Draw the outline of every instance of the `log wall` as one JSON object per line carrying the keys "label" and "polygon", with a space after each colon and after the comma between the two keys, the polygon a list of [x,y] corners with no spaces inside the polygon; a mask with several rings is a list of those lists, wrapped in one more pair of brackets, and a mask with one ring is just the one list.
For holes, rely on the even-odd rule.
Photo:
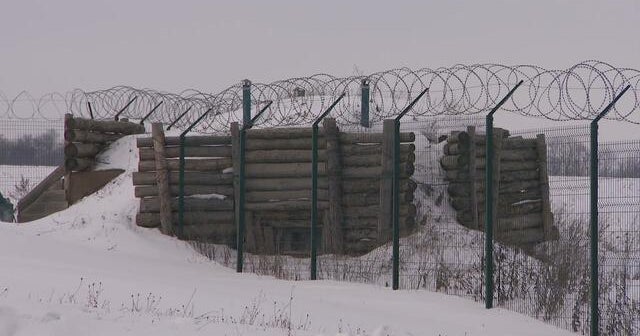
{"label": "log wall", "polygon": [[64,132],[65,144],[64,152],[65,154],[65,169],[67,173],[90,170],[95,163],[95,156],[104,149],[111,143],[126,135],[141,134],[145,132],[144,126],[136,123],[129,122],[125,119],[118,121],[96,120],[80,118],[75,118],[70,114],[65,114],[65,128]]}
{"label": "log wall", "polygon": [[[248,130],[246,134],[245,183],[246,248],[250,253],[306,255],[310,249],[311,195],[311,128],[287,128]],[[319,149],[319,230],[321,238],[320,252],[355,255],[365,253],[387,241],[379,239],[382,230],[392,230],[379,225],[384,198],[380,193],[385,164],[382,151],[386,137],[381,133],[341,133],[333,119],[326,119],[320,130]],[[239,131],[234,123],[230,136],[190,136],[186,138],[185,187],[185,229],[194,236],[185,238],[235,245],[234,209],[237,185],[238,156]],[[160,209],[153,151],[153,141],[148,138],[139,138],[137,143],[140,154],[139,171],[133,174],[136,196],[140,198],[140,212],[137,218],[137,225],[148,227],[160,226]],[[412,202],[416,184],[410,179],[414,170],[414,133],[401,133],[401,231],[409,232],[415,224],[416,209]],[[165,137],[165,154],[174,224],[177,220],[178,168],[179,140],[171,137]],[[201,194],[218,194],[204,201]]]}
{"label": "log wall", "polygon": [[[497,239],[503,242],[529,248],[536,244],[557,238],[557,229],[553,225],[553,216],[550,209],[548,178],[546,174],[546,146],[543,133],[532,139],[525,139],[521,137],[510,137],[508,131],[501,129],[495,129],[494,150],[494,215],[494,231]],[[452,132],[447,139],[440,162],[448,182],[449,202],[457,212],[457,220],[463,225],[471,229],[484,230],[485,216],[485,176],[486,136],[476,134],[475,128],[469,127],[465,132]]]}
{"label": "log wall", "polygon": [[[235,238],[232,165],[230,136],[191,136],[185,138],[184,212],[182,238],[186,239],[229,244],[233,244]],[[165,227],[163,231],[177,233],[179,202],[179,165],[180,142],[178,137],[159,135],[161,129],[156,129],[156,139],[163,138],[164,148],[164,155],[158,155],[161,150],[158,142],[154,143],[152,138],[136,138],[139,152],[138,172],[134,172],[132,178],[136,197],[140,199],[140,209],[135,221],[139,227],[159,227],[162,221],[170,223],[171,227]],[[164,203],[166,215],[161,215]],[[160,163],[156,159],[165,161]]]}

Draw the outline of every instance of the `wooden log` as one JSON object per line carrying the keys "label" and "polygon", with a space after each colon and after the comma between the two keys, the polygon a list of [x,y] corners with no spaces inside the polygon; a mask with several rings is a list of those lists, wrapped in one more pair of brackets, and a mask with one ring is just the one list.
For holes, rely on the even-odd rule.
{"label": "wooden log", "polygon": [[[461,131],[452,131],[448,136],[447,138],[447,142],[451,144],[452,143],[468,143],[470,140],[469,134],[467,132]],[[481,137],[477,137],[478,140]]]}
{"label": "wooden log", "polygon": [[70,118],[65,120],[65,129],[82,130],[96,132],[115,133],[119,133],[128,135],[133,134],[141,134],[145,132],[144,126],[136,123],[101,120],[95,120],[79,118]]}
{"label": "wooden log", "polygon": [[[184,185],[184,196],[216,194],[227,196],[233,196],[233,189],[231,185]],[[135,186],[134,193],[137,198],[146,197],[158,196],[158,190],[157,186],[149,185],[143,185],[139,186]],[[179,185],[169,185],[172,197],[179,197]]]}
{"label": "wooden log", "polygon": [[[257,178],[247,179],[246,184],[246,191],[281,191],[304,190],[311,190],[311,178]],[[319,189],[328,189],[328,183],[326,177],[318,178],[318,183]]]}
{"label": "wooden log", "polygon": [[464,155],[445,155],[440,158],[440,164],[443,169],[448,170],[467,170],[465,169],[461,169],[468,165],[469,161],[469,157]]}
{"label": "wooden log", "polygon": [[[247,139],[246,146],[246,150],[276,150],[274,149],[283,150],[311,150],[312,146],[312,142],[310,136],[309,138],[289,139]],[[318,148],[326,148],[326,143],[323,139],[319,139],[318,144]]]}
{"label": "wooden log", "polygon": [[[251,129],[247,130],[247,138],[251,140],[258,139],[265,139],[269,140],[274,139],[286,139],[311,138],[312,130],[309,126],[304,128],[279,128],[257,129]],[[323,131],[321,129],[320,134],[323,135]]]}
{"label": "wooden log", "polygon": [[391,235],[392,221],[392,199],[393,181],[392,177],[393,165],[393,154],[395,125],[395,121],[391,119],[385,119],[383,122],[383,142],[380,149],[382,160],[382,165],[380,173],[380,182],[379,203],[380,209],[379,211],[377,231],[378,231],[377,243],[382,243],[388,241]]}
{"label": "wooden log", "polygon": [[79,130],[67,129],[64,133],[64,137],[66,141],[71,142],[91,143],[104,144],[108,143],[113,142],[123,137],[123,134],[113,134],[93,132]]}
{"label": "wooden log", "polygon": [[[240,185],[241,179],[241,172],[244,168],[241,158],[242,153],[241,144],[242,134],[238,122],[232,122],[230,126],[231,141],[232,155],[231,154],[233,170],[233,186],[234,194],[233,192],[234,202],[234,217],[235,215],[234,223],[236,227],[240,227],[243,223],[241,223],[242,211],[246,211],[246,199],[244,202],[240,199],[241,193],[246,192],[246,185],[242,190]],[[238,242],[238,237],[236,237],[236,246]],[[240,208],[242,204],[243,209]],[[246,142],[242,143],[246,145]],[[246,216],[245,218],[245,222],[246,224]]]}
{"label": "wooden log", "polygon": [[328,208],[326,224],[322,229],[323,251],[330,253],[342,254],[343,248],[343,228],[342,197],[342,179],[343,169],[341,159],[341,148],[338,128],[335,119],[326,117],[323,121],[323,126],[326,142],[327,164],[326,164],[328,183]]}
{"label": "wooden log", "polygon": [[[231,145],[231,136],[212,136],[214,135],[198,136],[191,135],[184,138],[184,142],[185,146],[191,147],[200,146],[223,145]],[[152,138],[136,138],[136,144],[138,148],[145,147],[152,147]],[[165,139],[166,146],[180,146],[180,136],[170,136]]]}
{"label": "wooden log", "polygon": [[535,148],[527,149],[513,149],[509,150],[504,148],[500,153],[502,161],[526,161],[531,160],[536,161],[538,154]]}
{"label": "wooden log", "polygon": [[[342,160],[344,167],[359,167],[363,166],[367,167],[376,166],[381,166],[382,162],[382,158],[381,154],[370,154],[368,155],[355,155],[343,156]],[[415,163],[415,152],[410,152],[405,154],[400,157],[401,162]]]}
{"label": "wooden log", "polygon": [[[470,200],[471,220],[473,229],[477,229],[479,226],[479,213],[477,196],[478,190],[477,186],[475,182],[477,178],[476,157],[476,147],[475,142],[470,142],[468,150],[469,151],[468,155],[469,159],[468,171],[470,179],[473,183],[470,183]],[[476,133],[474,126],[470,126],[466,129],[471,139],[475,138]]]}
{"label": "wooden log", "polygon": [[[295,200],[291,201],[286,201],[264,202],[256,202],[246,203],[245,209],[251,211],[286,211],[311,210],[311,202],[307,200]],[[328,202],[318,202],[318,209],[328,209]]]}
{"label": "wooden log", "polygon": [[305,220],[310,221],[311,216],[310,212],[305,210],[299,211],[265,211],[255,212],[254,215],[255,220],[259,220],[263,219],[268,220]]}
{"label": "wooden log", "polygon": [[[246,165],[246,176],[249,178],[268,178],[307,177],[311,177],[312,168],[311,163],[254,163]],[[326,167],[324,164],[318,164],[318,172],[319,176],[324,176],[327,174]]]}
{"label": "wooden log", "polygon": [[[233,211],[212,211],[208,212],[204,211],[199,211],[197,212],[184,212],[183,222],[185,227],[195,225],[209,225],[228,224],[233,223]],[[138,213],[136,216],[136,225],[143,227],[158,227],[160,224],[160,214],[156,212],[150,213]],[[178,212],[172,212],[172,222],[178,223]]]}
{"label": "wooden log", "polygon": [[93,159],[85,158],[67,158],[66,160],[65,158],[65,163],[64,167],[67,172],[76,171],[84,171],[90,168],[94,165],[94,161]]}
{"label": "wooden log", "polygon": [[[214,198],[210,199],[206,199],[186,197],[184,200],[184,206],[185,212],[190,212],[205,211],[209,212],[214,211],[233,211],[233,200],[229,199],[223,199],[223,200]],[[160,212],[160,199],[157,197],[148,197],[140,199],[140,213],[155,212]],[[175,212],[179,210],[179,203],[177,198],[170,198],[170,210]]]}
{"label": "wooden log", "polygon": [[[215,146],[185,147],[185,157],[231,157],[231,146],[220,145],[222,146]],[[153,160],[153,150],[150,148],[143,147],[139,149],[139,156],[140,160]],[[170,147],[166,149],[166,158],[179,158],[180,154],[180,147]]]}
{"label": "wooden log", "polygon": [[[379,192],[380,190],[379,183],[380,185],[380,179],[344,179],[342,185],[344,194],[345,193],[372,192],[372,191]],[[409,178],[402,178],[400,181],[400,191],[403,192],[408,191],[412,192],[417,189],[417,185],[414,181]]]}
{"label": "wooden log", "polygon": [[[265,218],[261,218],[259,221],[261,226],[267,226],[279,229],[310,229],[311,223],[310,219],[302,220],[296,219],[292,219],[276,220]],[[319,227],[322,228],[323,224],[319,222]]]}
{"label": "wooden log", "polygon": [[[339,137],[341,143],[345,144],[366,143],[376,143],[381,144],[384,138],[382,133],[340,133]],[[400,132],[400,143],[415,142],[415,133],[411,132]]]}
{"label": "wooden log", "polygon": [[[359,179],[380,178],[383,174],[383,166],[378,166],[376,167],[345,167],[343,170],[343,177],[346,179]],[[413,175],[415,168],[413,163],[400,163],[400,178],[407,178]]]}
{"label": "wooden log", "polygon": [[[204,173],[202,172],[186,172],[184,181],[185,185],[232,185],[232,174]],[[155,185],[155,172],[133,172],[132,176],[133,184],[136,185]],[[169,172],[169,183],[176,186],[179,182],[179,176],[178,172]]]}
{"label": "wooden log", "polygon": [[[162,123],[152,123],[152,132],[153,146],[155,154],[155,165],[158,194],[160,221],[161,232],[168,235],[172,235],[172,228],[173,224],[171,218],[171,196],[169,187],[167,163],[165,157],[165,140],[163,127]],[[142,212],[142,203],[139,211]]]}
{"label": "wooden log", "polygon": [[558,231],[553,228],[553,216],[551,212],[549,184],[547,165],[547,151],[545,137],[544,133],[536,136],[536,148],[539,167],[539,184],[541,193],[542,207],[542,214],[544,238],[546,240],[553,240],[558,238],[557,233]]}
{"label": "wooden log", "polygon": [[[340,147],[343,155],[368,155],[372,154],[381,155],[382,151],[383,145],[375,144],[354,144],[350,145],[346,144]],[[415,152],[415,144],[400,144],[400,150],[401,156],[406,154],[410,152]]]}
{"label": "wooden log", "polygon": [[[247,192],[246,197],[246,202],[263,202],[274,201],[295,200],[299,200],[303,199],[310,200],[311,198],[311,190],[309,190],[267,191],[251,191]],[[322,201],[326,201],[329,199],[328,194],[328,190],[324,189],[318,189],[318,199]]]}
{"label": "wooden log", "polygon": [[[287,162],[291,163],[306,162],[310,163],[312,154],[310,150],[254,150],[246,152],[246,163],[280,163]],[[318,150],[318,161],[321,163],[326,161],[326,154],[324,150]]]}
{"label": "wooden log", "polygon": [[66,157],[69,158],[81,157],[82,158],[92,158],[102,150],[103,146],[98,144],[92,144],[72,143],[68,143],[65,145],[64,152]]}
{"label": "wooden log", "polygon": [[[231,158],[200,159],[187,158],[185,161],[185,171],[221,172],[225,169],[232,167]],[[138,171],[142,172],[155,171],[155,161],[141,160],[138,164]],[[168,170],[173,171],[179,171],[179,160],[175,159],[166,159]]]}
{"label": "wooden log", "polygon": [[[535,139],[526,139],[506,138],[504,140],[503,149],[508,150],[535,150]],[[443,153],[446,155],[457,155],[467,153],[472,142],[468,141],[463,142],[449,142],[443,146]],[[481,157],[485,156],[486,150],[484,139],[482,142],[477,141],[473,143],[477,150],[476,156]],[[474,135],[474,137],[478,137]]]}

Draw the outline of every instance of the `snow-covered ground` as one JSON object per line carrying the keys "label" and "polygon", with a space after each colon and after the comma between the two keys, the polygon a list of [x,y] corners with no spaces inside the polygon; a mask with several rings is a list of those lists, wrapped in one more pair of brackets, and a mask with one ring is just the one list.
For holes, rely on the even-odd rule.
{"label": "snow-covered ground", "polygon": [[126,168],[126,172],[100,191],[65,210],[43,219],[25,224],[1,223],[0,231],[0,335],[205,335],[564,335],[569,333],[522,315],[501,309],[485,310],[481,303],[433,292],[408,290],[396,291],[378,286],[330,281],[286,281],[253,274],[238,274],[195,252],[188,244],[163,235],[156,229],[145,229],[135,226],[134,219],[138,206],[133,194],[131,174],[137,163],[134,137],[123,138],[103,156],[105,166]]}

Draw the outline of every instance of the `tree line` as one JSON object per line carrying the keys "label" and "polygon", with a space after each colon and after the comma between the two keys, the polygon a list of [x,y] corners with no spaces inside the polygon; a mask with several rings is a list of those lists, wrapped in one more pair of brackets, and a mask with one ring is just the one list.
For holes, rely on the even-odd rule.
{"label": "tree line", "polygon": [[24,135],[16,139],[7,139],[0,135],[0,165],[56,166],[62,164],[64,156],[64,145],[62,141],[59,132],[54,129],[50,129],[45,132],[37,135]]}

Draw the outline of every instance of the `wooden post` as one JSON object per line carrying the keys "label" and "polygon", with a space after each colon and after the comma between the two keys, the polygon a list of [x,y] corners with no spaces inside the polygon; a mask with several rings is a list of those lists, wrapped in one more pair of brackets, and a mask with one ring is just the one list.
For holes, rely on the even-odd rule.
{"label": "wooden post", "polygon": [[542,206],[542,216],[544,236],[544,240],[549,240],[558,239],[553,229],[553,216],[551,212],[550,200],[549,183],[547,167],[547,151],[545,138],[545,134],[538,134],[536,138],[536,147],[538,156],[539,174],[539,178]]}
{"label": "wooden post", "polygon": [[240,185],[239,181],[240,177],[240,133],[239,126],[238,122],[232,122],[230,131],[231,135],[231,154],[232,158],[233,178],[233,187],[234,209],[234,222],[237,230],[239,217],[239,196],[240,194],[239,189]]}
{"label": "wooden post", "polygon": [[382,243],[386,242],[391,238],[392,220],[392,183],[393,155],[394,136],[395,124],[393,119],[388,119],[383,121],[383,131],[382,154],[381,158],[382,172],[380,183],[380,210],[378,220],[378,243]]}
{"label": "wooden post", "polygon": [[162,123],[152,123],[152,135],[155,158],[156,176],[156,181],[158,189],[158,193],[160,204],[160,226],[161,230],[164,234],[171,235],[173,234],[173,230],[171,206],[171,195],[169,185],[168,170],[165,152],[165,137]]}
{"label": "wooden post", "polygon": [[329,253],[341,254],[344,249],[343,242],[343,223],[342,200],[342,170],[339,131],[335,119],[331,118],[327,118],[323,120],[323,126],[326,143],[326,153],[327,159],[326,163],[328,179],[329,205],[329,217],[327,223],[323,227],[322,242],[323,240],[323,250]]}
{"label": "wooden post", "polygon": [[470,206],[472,217],[472,229],[479,230],[478,196],[477,196],[476,159],[476,155],[475,126],[467,126],[467,132],[469,136],[470,141],[469,146],[469,163],[468,167],[469,171],[470,195]]}

